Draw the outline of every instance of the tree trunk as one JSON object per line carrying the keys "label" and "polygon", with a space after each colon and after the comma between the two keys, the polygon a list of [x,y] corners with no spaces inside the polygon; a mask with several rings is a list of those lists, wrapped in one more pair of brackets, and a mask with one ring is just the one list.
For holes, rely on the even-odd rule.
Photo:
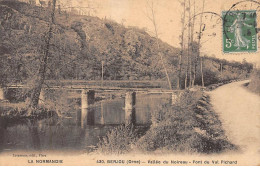
{"label": "tree trunk", "polygon": [[189,11],[188,15],[189,13],[188,19],[189,17],[188,22],[188,58],[187,71],[187,75],[189,78],[189,86],[187,87],[191,87],[191,54],[192,56],[191,49],[191,9],[190,9],[191,7],[190,0],[188,1],[189,3]]}
{"label": "tree trunk", "polygon": [[203,70],[203,66],[202,59],[200,55],[200,48],[201,48],[200,46],[201,42],[202,28],[202,19],[204,10],[205,0],[203,0],[202,13],[200,19],[200,26],[199,33],[198,48],[198,56],[200,59],[200,66],[201,80],[201,84],[203,88],[204,86],[204,81]]}
{"label": "tree trunk", "polygon": [[203,60],[201,56],[200,59],[200,65],[201,77],[202,87],[204,87],[204,81],[203,68]]}
{"label": "tree trunk", "polygon": [[195,84],[196,75],[197,63],[197,58],[195,58],[194,68],[193,72],[195,73],[193,73],[192,86],[196,85]]}
{"label": "tree trunk", "polygon": [[[45,80],[46,68],[47,68],[49,53],[50,55],[49,49],[50,51],[50,43],[52,36],[53,26],[54,22],[55,12],[56,0],[53,0],[53,4],[52,8],[51,19],[50,21],[48,34],[46,42],[46,48],[45,48],[43,56],[40,63],[40,67],[39,69],[38,76],[35,80],[35,84],[32,90],[32,92],[30,98],[30,102],[29,109],[33,110],[34,109],[38,107],[39,98],[41,90]],[[30,114],[33,112],[29,111],[29,115]]]}
{"label": "tree trunk", "polygon": [[153,2],[151,6],[150,6],[152,14],[152,22],[154,27],[156,38],[157,50],[158,48],[159,53],[158,53],[160,57],[160,59],[162,63],[162,65],[164,69],[168,83],[170,91],[171,89],[172,91],[172,87],[170,79],[168,73],[166,66],[163,59],[162,53],[160,51],[159,40],[157,26],[155,18],[154,8],[153,7]]}
{"label": "tree trunk", "polygon": [[179,65],[178,70],[179,68],[178,78],[177,85],[177,89],[181,89],[181,77],[182,63],[182,59],[184,52],[184,41],[185,25],[186,9],[186,0],[184,0],[183,7],[183,13],[181,21],[182,21],[182,26],[181,41],[181,51],[179,57],[179,63],[178,63]]}
{"label": "tree trunk", "polygon": [[187,80],[188,74],[187,76],[187,72],[186,70],[185,77],[185,89],[187,89]]}
{"label": "tree trunk", "polygon": [[191,87],[194,87],[195,76],[196,70],[195,72],[196,62],[196,55],[194,55],[195,51],[194,50],[195,45],[194,42],[194,29],[195,21],[195,17],[194,17],[196,13],[195,10],[196,12],[195,4],[195,0],[193,2],[193,16],[191,28],[191,42],[192,46],[191,59],[190,76],[191,82]]}

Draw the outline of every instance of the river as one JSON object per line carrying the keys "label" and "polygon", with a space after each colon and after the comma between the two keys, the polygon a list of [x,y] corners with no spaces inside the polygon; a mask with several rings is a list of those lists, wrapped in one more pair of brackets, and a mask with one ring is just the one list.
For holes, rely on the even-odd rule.
{"label": "river", "polygon": [[[41,120],[11,121],[0,118],[0,152],[31,151],[71,152],[77,154],[89,152],[93,151],[93,149],[98,143],[100,138],[106,134],[110,130],[117,126],[125,123],[124,98],[117,98],[109,100],[105,100],[97,102],[95,107],[91,108],[87,113],[78,109],[72,112],[68,115],[64,117],[52,117]],[[170,94],[146,94],[138,93],[136,97],[136,125],[145,129],[151,122],[151,113],[160,110],[162,105],[169,103],[170,98]]]}

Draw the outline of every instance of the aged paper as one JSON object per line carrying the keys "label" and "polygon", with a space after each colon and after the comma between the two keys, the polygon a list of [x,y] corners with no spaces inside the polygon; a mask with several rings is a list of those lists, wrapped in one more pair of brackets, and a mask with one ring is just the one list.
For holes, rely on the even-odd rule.
{"label": "aged paper", "polygon": [[40,166],[44,165],[57,166],[198,166],[260,166],[260,87],[259,26],[260,4],[259,0],[134,0],[0,0],[0,136],[0,166]]}

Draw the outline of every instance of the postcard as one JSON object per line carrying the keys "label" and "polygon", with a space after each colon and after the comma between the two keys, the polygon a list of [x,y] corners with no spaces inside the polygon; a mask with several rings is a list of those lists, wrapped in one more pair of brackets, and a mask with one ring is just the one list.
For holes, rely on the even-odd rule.
{"label": "postcard", "polygon": [[260,57],[259,50],[260,0],[104,0],[0,0],[0,151],[0,166],[209,166],[260,166]]}

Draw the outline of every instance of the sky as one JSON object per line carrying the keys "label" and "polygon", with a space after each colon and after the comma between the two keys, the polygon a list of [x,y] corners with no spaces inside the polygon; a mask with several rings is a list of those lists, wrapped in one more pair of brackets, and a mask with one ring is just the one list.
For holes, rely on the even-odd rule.
{"label": "sky", "polygon": [[[80,6],[90,6],[94,8],[96,12],[92,12],[91,14],[98,17],[111,19],[127,27],[129,26],[133,26],[146,29],[150,35],[154,36],[154,28],[152,23],[147,16],[152,16],[148,7],[147,2],[151,2],[151,0],[72,0],[59,0],[63,5]],[[180,47],[180,42],[179,37],[181,33],[181,23],[182,7],[180,2],[184,0],[153,0],[154,4],[156,23],[158,26],[159,38],[163,41],[175,47]],[[245,59],[249,62],[260,65],[260,56],[259,52],[255,53],[248,53],[224,54],[222,51],[222,22],[217,15],[207,14],[203,16],[203,21],[205,24],[205,30],[201,40],[202,44],[202,53],[222,59],[241,61]],[[229,10],[233,4],[239,2],[238,0],[205,0],[205,11],[221,14],[222,11]],[[249,2],[245,2],[236,6],[236,9],[242,10],[249,9],[256,9],[259,5]],[[202,8],[202,0],[195,0],[195,4],[196,13],[200,13]],[[198,25],[200,17],[196,17],[196,25]],[[198,26],[194,28],[198,32]],[[258,42],[258,49],[260,48],[259,41]],[[190,0],[193,5],[194,0]],[[256,21],[259,22],[259,16]],[[212,36],[214,34],[217,36]]]}

